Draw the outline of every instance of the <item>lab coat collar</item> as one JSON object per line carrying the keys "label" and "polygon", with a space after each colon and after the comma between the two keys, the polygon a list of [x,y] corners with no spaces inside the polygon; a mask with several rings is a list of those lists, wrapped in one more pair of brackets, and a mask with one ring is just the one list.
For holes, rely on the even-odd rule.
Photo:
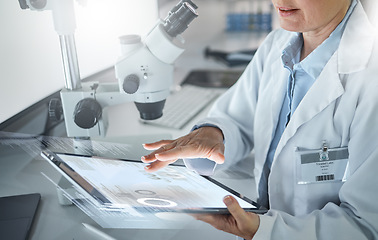
{"label": "lab coat collar", "polygon": [[373,25],[370,22],[360,2],[359,1],[350,18],[340,42],[338,54],[338,74],[349,74],[355,72],[360,71],[366,68],[372,52],[374,42],[377,35],[377,31]]}
{"label": "lab coat collar", "polygon": [[[360,3],[358,3],[351,17],[341,40],[339,48],[330,59],[320,75],[299,105],[292,117],[280,140],[276,150],[275,158],[277,158],[283,148],[286,144],[295,134],[301,126],[312,119],[344,93],[345,91],[340,79],[340,74],[346,74],[360,71],[366,68],[372,51],[376,33],[374,28],[369,21]],[[320,98],[318,93],[322,93]],[[275,162],[274,159],[272,169]],[[278,106],[271,106],[275,108]]]}

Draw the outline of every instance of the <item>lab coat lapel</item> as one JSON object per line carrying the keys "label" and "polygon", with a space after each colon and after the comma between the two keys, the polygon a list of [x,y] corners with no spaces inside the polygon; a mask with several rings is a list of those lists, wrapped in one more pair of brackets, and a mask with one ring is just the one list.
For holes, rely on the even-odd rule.
{"label": "lab coat lapel", "polygon": [[337,69],[338,65],[337,64],[337,51],[331,58],[325,67],[323,71],[303,99],[294,113],[292,117],[283,134],[276,151],[276,156],[278,155],[289,139],[293,137],[299,128],[304,124],[312,119],[321,112],[328,106],[344,93],[344,89],[340,81],[340,78]]}
{"label": "lab coat lapel", "polygon": [[[256,170],[255,175],[256,179],[259,179],[261,175],[261,171],[258,171],[263,168],[275,130],[278,120],[283,101],[286,91],[286,81],[283,80],[288,79],[288,71],[283,68],[282,64],[281,59],[278,58],[275,62],[270,65],[270,75],[273,80],[267,88],[271,90],[266,92],[263,98],[265,100],[263,106],[264,111],[259,111],[260,117],[256,119],[256,126],[259,126],[255,131],[256,136],[258,136],[258,141],[255,142],[255,147],[259,149],[256,153],[256,159],[259,159],[263,161],[256,161],[255,164]],[[283,69],[281,72],[280,69]]]}

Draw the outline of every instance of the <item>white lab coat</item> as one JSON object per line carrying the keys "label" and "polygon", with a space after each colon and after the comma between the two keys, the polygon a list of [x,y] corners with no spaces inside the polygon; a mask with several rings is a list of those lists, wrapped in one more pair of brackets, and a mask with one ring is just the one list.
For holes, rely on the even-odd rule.
{"label": "white lab coat", "polygon": [[[269,179],[269,193],[271,210],[265,215],[260,217],[261,223],[254,239],[378,239],[378,54],[378,44],[376,31],[367,18],[362,5],[358,3],[347,25],[338,49],[331,58],[296,110],[283,134],[276,151]],[[282,30],[276,30],[268,36],[237,83],[215,103],[207,119],[198,124],[210,123],[217,125],[223,132],[225,139],[225,155],[227,164],[233,164],[236,160],[245,158],[253,149],[255,153],[255,177],[258,184],[277,123],[285,92],[289,71],[283,68],[280,56],[292,33]],[[295,150],[298,148],[319,150],[325,139],[330,148],[349,147],[349,174],[346,182],[319,183],[304,185],[296,184],[296,169],[297,163]],[[190,161],[186,161],[187,167],[192,167]],[[198,172],[203,171],[196,165]]]}

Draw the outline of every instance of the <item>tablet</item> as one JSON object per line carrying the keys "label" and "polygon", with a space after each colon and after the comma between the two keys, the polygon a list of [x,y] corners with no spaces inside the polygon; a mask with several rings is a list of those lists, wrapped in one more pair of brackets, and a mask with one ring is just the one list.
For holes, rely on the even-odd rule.
{"label": "tablet", "polygon": [[37,210],[42,196],[38,193],[33,193],[31,194],[27,194],[12,196],[0,197],[0,235],[2,239],[22,240],[29,239],[33,223],[36,217]]}
{"label": "tablet", "polygon": [[112,210],[117,209],[122,209],[136,216],[147,213],[168,212],[203,213],[212,213],[227,214],[228,211],[223,202],[223,197],[227,195],[231,195],[235,197],[244,210],[259,213],[263,213],[267,212],[256,203],[250,200],[209,177],[201,176],[194,172],[189,170],[184,166],[170,165],[154,173],[147,173],[143,168],[147,165],[140,161],[124,159],[113,159],[101,157],[44,151],[40,154],[61,173],[66,178],[88,199],[94,202],[99,208]]}

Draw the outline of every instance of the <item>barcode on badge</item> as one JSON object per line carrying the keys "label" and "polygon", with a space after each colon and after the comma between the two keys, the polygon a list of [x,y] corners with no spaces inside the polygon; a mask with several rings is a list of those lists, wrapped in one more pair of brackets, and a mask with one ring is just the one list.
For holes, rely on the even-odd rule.
{"label": "barcode on badge", "polygon": [[327,181],[334,180],[334,174],[329,174],[331,175],[324,175],[316,176],[316,181],[318,182],[323,181]]}

